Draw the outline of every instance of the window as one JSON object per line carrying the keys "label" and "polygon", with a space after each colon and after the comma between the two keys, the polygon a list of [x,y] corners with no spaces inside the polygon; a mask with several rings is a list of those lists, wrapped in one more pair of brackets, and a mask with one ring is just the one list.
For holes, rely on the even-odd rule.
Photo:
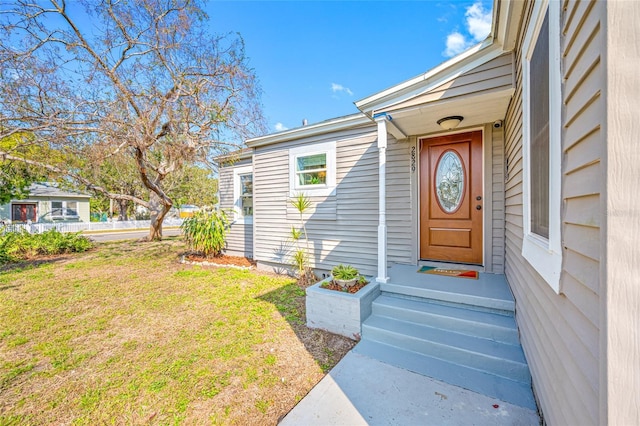
{"label": "window", "polygon": [[523,72],[523,219],[524,236],[522,252],[523,256],[558,294],[562,262],[561,231],[561,195],[560,191],[561,179],[561,112],[560,37],[560,7],[558,2],[543,2],[535,4],[529,28],[525,37],[522,54]]}
{"label": "window", "polygon": [[307,156],[300,156],[296,157],[295,169],[296,177],[296,184],[300,187],[312,185],[326,185],[327,157],[327,153],[321,153]]}
{"label": "window", "polygon": [[327,142],[292,149],[289,151],[290,177],[290,196],[295,196],[295,194],[302,192],[309,196],[327,196],[335,194],[336,178],[336,142]]}
{"label": "window", "polygon": [[252,166],[246,166],[242,167],[234,168],[234,219],[240,223],[252,223],[253,217],[253,173]]}
{"label": "window", "polygon": [[78,203],[75,201],[51,201],[51,215],[52,219],[57,220],[79,219],[78,210]]}
{"label": "window", "polygon": [[240,181],[240,200],[242,215],[246,217],[247,216],[253,216],[253,174],[243,174],[239,175]]}

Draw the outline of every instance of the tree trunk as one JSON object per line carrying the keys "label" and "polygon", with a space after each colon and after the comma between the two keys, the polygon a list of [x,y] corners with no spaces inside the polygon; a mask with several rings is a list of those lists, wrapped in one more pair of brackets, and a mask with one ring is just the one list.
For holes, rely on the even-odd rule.
{"label": "tree trunk", "polygon": [[172,205],[165,205],[160,198],[155,192],[151,192],[149,204],[150,216],[150,230],[148,238],[149,241],[160,241],[162,238],[162,227],[163,221],[170,209]]}
{"label": "tree trunk", "polygon": [[127,214],[128,206],[129,204],[127,200],[118,200],[119,216],[119,220],[122,221],[127,221],[128,219],[128,212]]}

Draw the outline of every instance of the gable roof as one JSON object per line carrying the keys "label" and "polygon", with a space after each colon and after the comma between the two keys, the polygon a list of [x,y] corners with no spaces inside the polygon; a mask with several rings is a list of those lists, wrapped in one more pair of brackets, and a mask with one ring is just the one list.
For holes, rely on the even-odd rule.
{"label": "gable roof", "polygon": [[68,191],[60,189],[56,183],[50,182],[43,182],[39,183],[34,183],[28,187],[29,197],[48,197],[71,198],[90,198],[90,195],[78,192]]}

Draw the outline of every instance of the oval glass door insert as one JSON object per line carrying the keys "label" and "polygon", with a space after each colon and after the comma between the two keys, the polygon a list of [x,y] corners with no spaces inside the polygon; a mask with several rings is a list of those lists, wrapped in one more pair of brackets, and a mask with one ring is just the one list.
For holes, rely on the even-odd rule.
{"label": "oval glass door insert", "polygon": [[436,169],[435,183],[436,187],[436,193],[438,201],[441,207],[445,212],[450,213],[456,211],[459,207],[463,198],[465,177],[461,159],[454,151],[446,151],[440,159]]}

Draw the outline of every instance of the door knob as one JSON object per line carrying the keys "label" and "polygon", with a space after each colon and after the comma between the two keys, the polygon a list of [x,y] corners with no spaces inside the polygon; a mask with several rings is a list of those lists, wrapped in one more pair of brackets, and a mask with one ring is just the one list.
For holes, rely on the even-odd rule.
{"label": "door knob", "polygon": [[481,205],[477,205],[476,208],[476,210],[481,210],[482,209]]}
{"label": "door knob", "polygon": [[478,201],[482,200],[482,196],[477,196],[476,199]]}

